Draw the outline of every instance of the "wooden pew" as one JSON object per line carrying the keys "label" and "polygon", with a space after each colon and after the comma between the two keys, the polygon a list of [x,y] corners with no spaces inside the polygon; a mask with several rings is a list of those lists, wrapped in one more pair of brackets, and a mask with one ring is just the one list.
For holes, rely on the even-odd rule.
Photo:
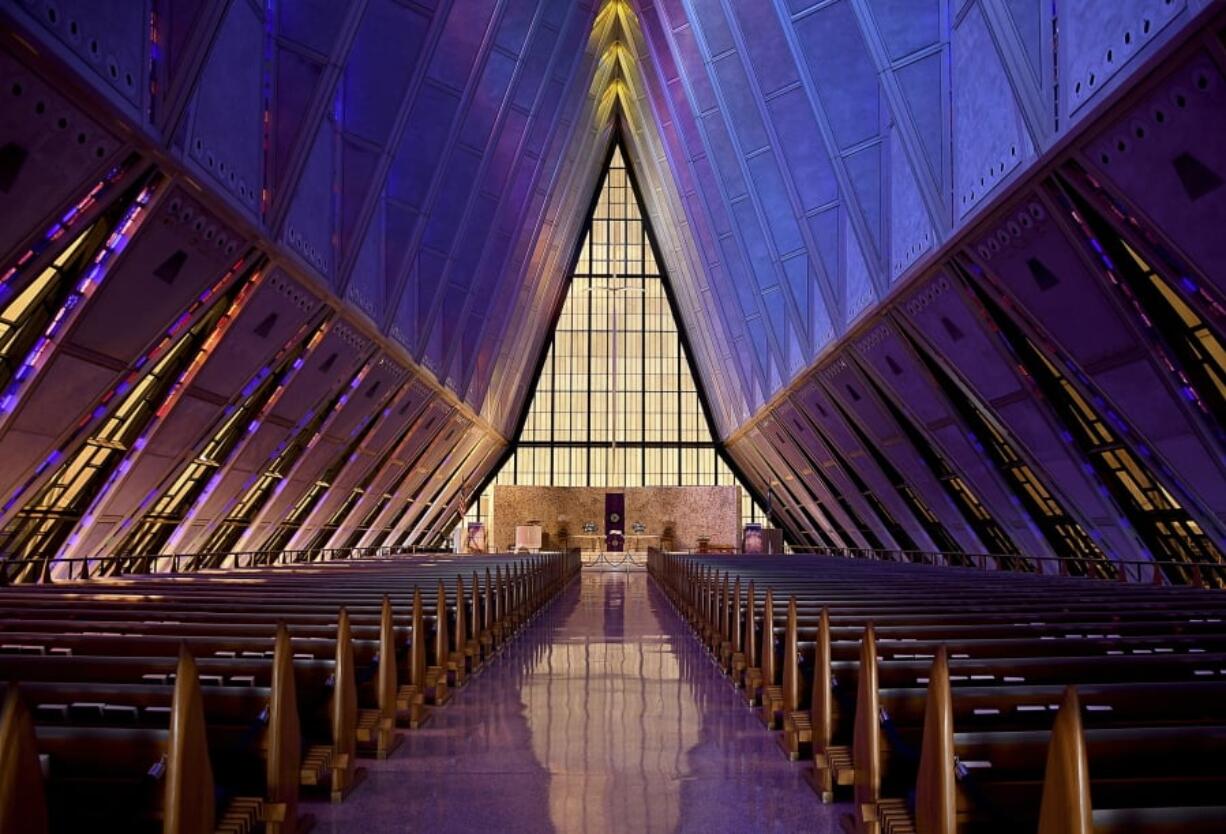
{"label": "wooden pew", "polygon": [[[301,829],[307,819],[300,819],[297,810],[299,768],[302,762],[301,738],[289,631],[282,628],[278,634],[270,687],[200,687],[201,708],[208,725],[207,748],[215,764],[222,764],[222,775],[246,788],[258,787],[258,804],[246,803],[258,813],[268,834],[292,833]],[[110,734],[130,730],[134,733],[170,731],[174,720],[173,689],[164,685],[132,683],[106,683],[72,680],[40,681],[37,661],[49,660],[62,671],[71,658],[22,658],[19,671],[23,701],[35,704],[61,704],[69,709],[44,711],[38,722],[40,738],[57,739],[62,747],[82,742],[94,729]],[[175,685],[183,671],[183,653],[175,662]],[[193,660],[194,675],[200,678]]]}
{"label": "wooden pew", "polygon": [[14,685],[7,690],[0,716],[0,831],[16,834],[47,834],[50,830],[41,768],[33,723],[17,689]]}
{"label": "wooden pew", "polygon": [[[461,683],[470,669],[470,656],[476,654],[466,639],[461,641],[461,635],[457,633],[456,638],[457,642],[456,649],[466,662],[458,671],[454,662],[446,662],[452,679],[460,678]],[[408,714],[408,722],[412,725],[419,725],[424,718],[422,693],[408,700],[413,700],[412,709],[405,703],[400,704],[401,710]],[[173,633],[190,633],[190,629],[181,623],[176,622],[172,625],[141,623],[140,628],[146,632],[157,632],[157,630],[168,630]],[[476,608],[476,597],[467,605],[460,606],[463,598],[462,581],[457,578],[456,591],[456,602],[454,607],[457,612],[457,621],[464,619],[462,611],[469,606]],[[381,645],[378,654],[380,661],[380,681],[386,681],[395,668],[382,661],[391,655]],[[231,625],[224,630],[234,634],[250,634],[259,633],[259,627],[244,627],[244,625]],[[446,699],[446,689],[445,682],[440,686],[436,681],[436,672],[433,702],[444,703]],[[380,615],[380,644],[387,642],[387,632],[385,625],[386,611]],[[389,699],[386,694],[387,688],[385,684],[381,684],[379,701],[380,709],[386,713],[385,704]],[[221,630],[207,623],[202,623],[196,627],[198,633],[212,633]],[[385,743],[379,744],[379,751],[385,754],[390,751],[390,744],[386,744],[386,732],[382,737]],[[439,649],[438,636],[435,632],[433,641],[436,655]],[[464,627],[456,632],[467,632],[466,624],[457,622]],[[417,627],[417,633],[424,633],[422,627]],[[363,727],[363,736],[367,735],[367,727]],[[402,694],[407,696],[412,689],[408,689]],[[282,608],[277,606],[277,613],[282,613]],[[175,619],[179,620],[180,614],[175,614]],[[479,646],[479,639],[472,642]],[[537,574],[542,574],[544,570],[537,570]],[[439,607],[435,606],[435,615]],[[415,686],[409,682],[408,687]],[[420,623],[424,618],[418,618]],[[434,621],[439,618],[435,616]]]}
{"label": "wooden pew", "polygon": [[[1226,725],[1153,728],[1145,726],[1084,730],[1081,704],[1076,687],[1068,687],[1050,731],[1007,731],[960,733],[956,731],[947,663],[943,652],[933,662],[915,794],[914,819],[904,801],[896,799],[878,802],[877,812],[883,832],[925,831],[946,832],[998,831],[1081,832],[1149,831],[1153,832],[1220,831],[1226,829],[1226,808],[1219,801],[1226,772],[1220,753],[1226,743]],[[991,806],[997,812],[985,817],[985,806]],[[992,766],[966,768],[966,763]]]}
{"label": "wooden pew", "polygon": [[[351,725],[333,726],[331,706],[336,666],[335,659],[324,660],[293,660],[293,678],[297,679],[297,706],[305,747],[299,756],[299,782],[306,787],[330,784],[339,799],[351,786],[352,774],[345,770],[332,771],[332,749],[352,747],[344,738],[357,730]],[[82,655],[70,656],[10,655],[0,657],[0,674],[23,681],[64,682],[82,687],[104,687],[116,681],[133,683],[120,686],[144,686],[154,692],[168,692],[167,683],[174,681],[174,657]],[[226,697],[223,693],[265,689],[276,686],[276,674],[280,664],[264,657],[204,657],[195,663],[203,675],[218,685],[206,690],[206,705]]]}
{"label": "wooden pew", "polygon": [[[835,560],[787,559],[720,560],[718,568],[703,561],[652,554],[650,569],[705,644],[737,681],[728,641],[736,581],[762,582],[770,597],[783,592],[788,598],[786,613],[772,610],[755,630],[755,597],[746,602],[742,643],[748,652],[761,639],[758,672],[745,671],[742,678],[760,692],[763,720],[769,727],[782,718],[784,747],[795,758],[811,748],[816,760],[815,787],[829,800],[838,782],[852,786],[857,830],[916,831],[906,799],[884,799],[915,774],[914,750],[921,732],[925,752],[931,747],[930,714],[919,729],[920,685],[935,682],[939,673],[925,667],[938,656],[946,689],[955,678],[948,723],[952,734],[953,716],[969,727],[954,734],[960,762],[993,761],[993,779],[963,765],[953,774],[980,793],[962,790],[949,827],[935,827],[926,816],[922,831],[1073,831],[1068,819],[1085,817],[1100,831],[1226,831],[1222,810],[1208,802],[1226,775],[1219,753],[1226,744],[1226,641],[1225,596],[1197,590],[1145,587],[1050,577],[1003,577],[989,573]],[[1076,736],[1089,752],[1095,805],[1059,816],[1044,810],[1041,824],[1037,814],[1044,762],[1067,759],[1068,746],[1049,726],[1053,705],[1070,682],[1090,694],[1085,730],[1077,707]],[[929,786],[949,780],[941,769],[920,768],[916,805],[937,794]],[[1049,787],[1060,769],[1047,766]],[[864,629],[860,641],[848,639],[855,629]],[[1070,803],[1043,800],[1044,809]]]}
{"label": "wooden pew", "polygon": [[[258,789],[240,813],[227,806],[219,830],[248,830],[257,822],[273,833],[298,830],[298,787],[326,783],[335,802],[361,781],[355,758],[363,743],[383,757],[394,749],[398,716],[417,726],[428,716],[424,702],[445,703],[450,684],[461,685],[483,660],[531,619],[546,601],[578,573],[579,559],[568,556],[474,561],[487,572],[482,595],[476,569],[469,589],[447,560],[391,560],[141,577],[0,589],[0,674],[25,680],[39,703],[67,702],[68,709],[44,709],[44,719],[35,719],[6,691],[5,733],[19,740],[27,723],[36,727],[35,743],[57,747],[55,778],[69,773],[67,761],[90,762],[91,738],[109,737],[137,760],[152,750],[169,749],[180,714],[199,713],[207,724],[206,749],[223,767],[223,787],[239,778]],[[437,589],[428,607],[414,588],[411,622],[397,628],[396,601],[408,608],[407,591],[388,593],[389,586],[408,577],[436,581]],[[158,725],[170,680],[176,693],[188,686],[184,663],[190,661],[195,701],[175,695],[169,727]],[[33,795],[23,788],[29,773],[0,783],[4,797]],[[150,826],[176,813],[170,804],[146,802]],[[3,810],[11,818],[38,828],[37,813],[14,816],[8,803]],[[305,632],[292,647],[284,620]],[[251,714],[267,721],[253,743]],[[218,686],[200,689],[197,668]],[[109,709],[82,710],[84,703],[107,704]],[[22,757],[18,744],[4,766]],[[294,660],[294,648],[315,658]],[[190,800],[192,792],[180,784],[179,793]],[[307,711],[298,712],[298,688]],[[193,662],[184,645],[202,656]],[[337,613],[329,626],[328,608]],[[49,783],[58,792],[62,780]]]}
{"label": "wooden pew", "polygon": [[[342,774],[344,770],[353,770],[348,753],[356,754],[356,743],[370,744],[382,758],[392,750],[394,732],[388,721],[389,702],[359,711],[354,645],[350,631],[347,613],[343,608],[338,616],[335,639],[329,640],[318,639],[300,640],[314,657],[333,655],[335,667],[333,697],[353,705],[352,721],[338,713],[333,715],[333,747],[334,765],[339,765],[341,772],[334,767],[334,779],[339,778],[341,784],[333,787],[334,794],[347,792],[350,779]],[[276,649],[267,647],[275,640],[254,637],[222,638],[202,636],[146,635],[80,635],[39,632],[18,632],[11,637],[25,645],[41,645],[51,652],[62,649],[75,657],[90,655],[171,656],[181,646],[188,646],[199,657],[227,653],[242,656],[268,655]],[[379,655],[379,643],[369,642],[363,644],[363,656],[366,663],[373,664]],[[312,758],[317,759],[321,751],[315,750]]]}
{"label": "wooden pew", "polygon": [[[259,797],[235,797],[225,809],[215,807],[214,786],[199,683],[191,656],[184,651],[178,659],[169,730],[102,727],[79,728],[34,728],[16,687],[10,687],[0,725],[0,820],[6,821],[5,830],[36,832],[94,830],[154,831],[159,829],[168,834],[213,834],[217,819],[234,830],[250,829],[263,813]],[[46,756],[46,778],[43,774],[40,756]]]}

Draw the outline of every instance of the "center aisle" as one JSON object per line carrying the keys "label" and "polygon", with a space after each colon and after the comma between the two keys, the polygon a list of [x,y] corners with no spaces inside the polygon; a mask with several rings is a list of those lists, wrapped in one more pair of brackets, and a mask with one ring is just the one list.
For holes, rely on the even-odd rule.
{"label": "center aisle", "polygon": [[801,766],[790,764],[754,715],[724,679],[646,572],[586,572],[423,729],[408,733],[401,748],[387,761],[365,761],[369,778],[342,806],[313,806],[321,832],[373,834],[414,831],[583,832],[836,832],[835,807],[821,805],[803,778]]}

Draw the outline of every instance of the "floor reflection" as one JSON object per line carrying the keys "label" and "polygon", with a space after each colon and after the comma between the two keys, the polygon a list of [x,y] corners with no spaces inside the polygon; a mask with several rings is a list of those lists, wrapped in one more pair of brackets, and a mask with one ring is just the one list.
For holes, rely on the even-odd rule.
{"label": "floor reflection", "polygon": [[323,831],[372,833],[413,831],[634,832],[835,831],[833,810],[820,804],[804,782],[800,767],[786,761],[770,736],[711,664],[662,594],[642,571],[586,573],[423,730],[408,734],[400,750],[387,762],[368,762],[369,782],[341,806],[310,805]]}
{"label": "floor reflection", "polygon": [[681,781],[690,772],[685,753],[698,744],[700,716],[689,685],[684,681],[672,638],[663,635],[646,589],[644,572],[585,574],[580,602],[575,614],[557,632],[542,663],[527,680],[523,693],[534,754],[550,773],[549,818],[555,831],[675,831],[681,819]]}

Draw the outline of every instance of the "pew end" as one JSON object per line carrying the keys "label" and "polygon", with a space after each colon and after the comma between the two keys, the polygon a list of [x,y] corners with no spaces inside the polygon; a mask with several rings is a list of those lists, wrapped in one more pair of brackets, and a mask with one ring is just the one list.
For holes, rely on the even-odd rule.
{"label": "pew end", "polygon": [[736,651],[731,653],[728,664],[728,673],[734,686],[738,688],[742,688],[746,685],[744,679],[746,668],[746,664],[745,653],[742,651]]}
{"label": "pew end", "polygon": [[[311,827],[314,818],[298,816],[298,803],[301,769],[303,765],[301,727],[298,709],[291,637],[287,627],[282,621],[276,628],[272,681],[272,693],[266,737],[266,755],[265,798],[257,809],[252,809],[249,804],[229,809],[218,830],[251,830],[235,826],[249,820],[249,814],[258,811],[259,818],[264,824],[265,834],[300,834]],[[237,811],[239,820],[231,818]]]}
{"label": "pew end", "polygon": [[211,834],[216,814],[213,775],[209,756],[202,695],[195,661],[183,645],[178,662],[172,705],[164,796],[164,831],[180,834]]}
{"label": "pew end", "polygon": [[1038,827],[1039,834],[1093,834],[1088,758],[1082,729],[1080,701],[1075,687],[1068,687],[1055,720],[1048,749]]}
{"label": "pew end", "polygon": [[790,761],[797,761],[803,758],[811,758],[813,754],[812,744],[813,736],[811,718],[809,712],[802,710],[794,710],[784,713],[782,731],[779,741]]}
{"label": "pew end", "polygon": [[355,738],[360,747],[373,750],[375,757],[381,761],[387,758],[403,743],[403,737],[395,732],[395,716],[386,716],[381,709],[368,708],[358,710],[355,728]]}
{"label": "pew end", "polygon": [[364,775],[356,765],[358,714],[355,665],[349,614],[343,606],[338,614],[335,667],[330,708],[332,728],[331,787],[331,798],[334,803],[340,802],[357,787]]}
{"label": "pew end", "polygon": [[425,693],[415,684],[406,684],[399,687],[396,697],[396,705],[397,719],[412,729],[417,729],[425,725],[432,715],[431,710],[425,705]]}
{"label": "pew end", "polygon": [[[879,706],[877,652],[874,626],[871,622],[866,625],[861,643],[855,721],[853,731],[852,756],[854,773],[853,788],[858,832],[862,834],[876,834],[881,830],[877,814],[877,803],[880,798],[881,778],[881,749],[882,743]],[[836,782],[840,781],[840,771],[836,770]]]}
{"label": "pew end", "polygon": [[434,707],[440,707],[446,704],[451,696],[451,691],[448,685],[446,669],[439,666],[428,666],[425,675],[425,691],[426,702]]}
{"label": "pew end", "polygon": [[17,834],[48,834],[47,807],[42,773],[32,719],[18,691],[18,686],[9,686],[0,715],[0,830]]}

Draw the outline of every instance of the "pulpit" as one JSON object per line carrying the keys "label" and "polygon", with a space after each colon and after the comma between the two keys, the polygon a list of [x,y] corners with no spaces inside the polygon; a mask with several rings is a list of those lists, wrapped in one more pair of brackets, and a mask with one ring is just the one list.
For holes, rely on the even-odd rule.
{"label": "pulpit", "polygon": [[532,552],[539,552],[542,547],[542,527],[538,524],[516,526],[515,552],[525,551]]}

